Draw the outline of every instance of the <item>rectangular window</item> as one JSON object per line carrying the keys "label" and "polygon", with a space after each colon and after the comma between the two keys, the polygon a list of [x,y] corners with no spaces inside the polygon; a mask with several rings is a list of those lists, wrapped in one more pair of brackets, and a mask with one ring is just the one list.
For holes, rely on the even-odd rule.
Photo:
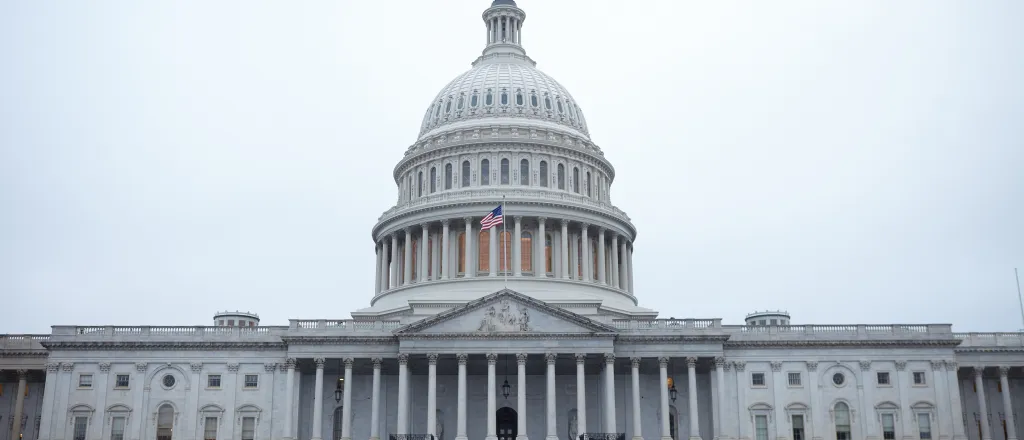
{"label": "rectangular window", "polygon": [[209,374],[208,377],[208,383],[207,388],[221,388],[221,375],[217,374]]}
{"label": "rectangular window", "polygon": [[890,376],[889,372],[880,372],[882,371],[876,373],[876,379],[877,385],[882,386],[886,386],[890,385]]}
{"label": "rectangular window", "polygon": [[254,374],[246,374],[244,377],[244,388],[254,388],[258,387],[258,375]]}
{"label": "rectangular window", "polygon": [[80,374],[79,379],[79,383],[78,388],[92,388],[92,380],[93,376],[90,374]]}
{"label": "rectangular window", "polygon": [[895,440],[895,433],[894,414],[887,413],[881,415],[882,428],[883,438],[885,440]]}
{"label": "rectangular window", "polygon": [[755,440],[769,440],[768,433],[767,415],[755,415]]}
{"label": "rectangular window", "polygon": [[765,373],[752,373],[751,378],[751,386],[765,386]]}
{"label": "rectangular window", "polygon": [[254,440],[255,430],[255,417],[244,417],[242,423],[242,427],[241,440]]}
{"label": "rectangular window", "polygon": [[88,417],[75,417],[74,421],[73,440],[85,440],[88,422]]}
{"label": "rectangular window", "polygon": [[115,381],[115,388],[129,388],[129,374],[117,374]]}
{"label": "rectangular window", "polygon": [[792,428],[792,436],[793,440],[805,440],[804,435],[804,422],[803,415],[793,415],[791,420]]}
{"label": "rectangular window", "polygon": [[801,373],[797,372],[789,372],[788,375],[788,382],[789,386],[801,386]]}
{"label": "rectangular window", "polygon": [[913,372],[913,381],[914,385],[925,385],[926,383],[926,379],[925,372],[921,371],[915,371],[917,372]]}
{"label": "rectangular window", "polygon": [[110,440],[124,440],[125,417],[113,417],[111,423],[111,435]]}
{"label": "rectangular window", "polygon": [[217,440],[217,417],[206,417],[204,424],[204,440]]}
{"label": "rectangular window", "polygon": [[920,439],[927,440],[932,438],[931,432],[930,415],[927,413],[918,414],[918,423],[919,427]]}

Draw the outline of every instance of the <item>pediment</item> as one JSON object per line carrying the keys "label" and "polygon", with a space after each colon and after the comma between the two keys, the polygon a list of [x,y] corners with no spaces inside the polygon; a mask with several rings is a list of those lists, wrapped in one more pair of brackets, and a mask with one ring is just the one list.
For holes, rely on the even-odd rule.
{"label": "pediment", "polygon": [[398,335],[423,334],[514,334],[537,333],[572,334],[615,333],[616,329],[610,326],[547,304],[543,302],[511,290],[505,289],[426,319],[408,325],[395,331]]}

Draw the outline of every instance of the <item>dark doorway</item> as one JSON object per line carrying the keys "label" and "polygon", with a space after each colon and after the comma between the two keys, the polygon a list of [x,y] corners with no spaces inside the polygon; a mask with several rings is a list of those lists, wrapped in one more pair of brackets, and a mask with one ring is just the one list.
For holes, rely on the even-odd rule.
{"label": "dark doorway", "polygon": [[496,411],[496,431],[498,440],[515,440],[517,436],[517,412],[511,408],[507,407],[503,407]]}

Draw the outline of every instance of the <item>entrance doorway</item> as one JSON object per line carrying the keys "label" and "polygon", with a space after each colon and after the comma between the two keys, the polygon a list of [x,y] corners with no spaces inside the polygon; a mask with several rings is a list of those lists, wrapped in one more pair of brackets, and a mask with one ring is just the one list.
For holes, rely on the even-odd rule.
{"label": "entrance doorway", "polygon": [[496,431],[498,440],[515,440],[517,436],[517,412],[511,408],[507,407],[502,407],[496,411]]}

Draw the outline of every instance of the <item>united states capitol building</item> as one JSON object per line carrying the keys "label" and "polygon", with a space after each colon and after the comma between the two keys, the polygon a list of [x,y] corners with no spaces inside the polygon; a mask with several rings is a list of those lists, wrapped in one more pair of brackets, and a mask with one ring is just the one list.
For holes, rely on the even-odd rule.
{"label": "united states capitol building", "polygon": [[[808,325],[780,310],[747,315],[744,325],[722,325],[722,319],[662,319],[633,287],[633,256],[637,227],[612,201],[613,166],[591,138],[582,108],[565,88],[538,69],[521,44],[525,13],[511,0],[495,0],[483,13],[482,54],[427,105],[418,136],[392,170],[399,197],[372,228],[376,263],[375,289],[367,307],[351,313],[351,319],[293,319],[285,325],[265,325],[250,312],[219,312],[207,326],[53,326],[50,335],[0,335],[0,440],[420,440],[443,440],[712,439],[793,440],[818,439],[1019,439],[1016,408],[1024,408],[1024,339],[1017,333],[954,333],[951,324]],[[503,227],[481,228],[481,219],[504,199],[508,208]]]}

